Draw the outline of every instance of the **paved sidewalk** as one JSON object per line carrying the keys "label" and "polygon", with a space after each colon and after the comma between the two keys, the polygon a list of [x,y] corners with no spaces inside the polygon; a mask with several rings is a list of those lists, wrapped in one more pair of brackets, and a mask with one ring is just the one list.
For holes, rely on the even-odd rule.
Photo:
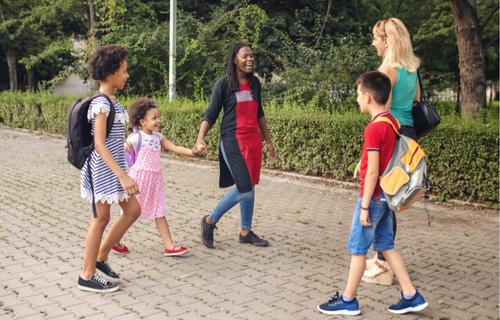
{"label": "paved sidewalk", "polygon": [[[291,320],[336,318],[319,314],[315,307],[344,287],[349,259],[346,244],[356,191],[339,187],[329,187],[303,179],[263,175],[256,194],[255,231],[270,241],[272,246],[267,249],[238,244],[239,211],[233,208],[220,222],[216,234],[215,250],[206,249],[199,240],[200,217],[209,212],[223,193],[218,187],[218,170],[214,163],[203,161],[182,161],[167,157],[163,160],[167,189],[167,216],[176,244],[188,245],[192,251],[184,257],[163,257],[161,243],[153,223],[141,220],[132,227],[124,240],[132,252],[126,256],[111,255],[111,263],[122,275],[121,291],[109,294],[84,293],[75,287],[82,263],[83,243],[91,214],[90,206],[79,198],[79,173],[65,159],[64,139],[0,128],[1,152],[0,192],[0,319],[246,319],[278,319]],[[421,207],[399,216],[397,243],[408,266],[411,277],[431,304],[423,313],[392,318],[386,307],[400,298],[398,286],[384,287],[362,283],[358,292],[363,314],[358,319],[499,319],[499,235],[498,212],[489,210],[474,210],[431,205],[432,226],[428,228],[425,213]]]}

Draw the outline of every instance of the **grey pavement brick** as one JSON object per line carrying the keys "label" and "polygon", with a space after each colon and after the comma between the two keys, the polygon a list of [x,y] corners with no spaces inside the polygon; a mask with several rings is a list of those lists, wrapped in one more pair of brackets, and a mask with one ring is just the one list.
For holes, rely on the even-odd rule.
{"label": "grey pavement brick", "polygon": [[[271,248],[258,248],[238,243],[239,211],[234,207],[219,223],[215,235],[215,250],[210,250],[201,245],[199,231],[200,218],[211,211],[225,191],[218,188],[218,167],[214,162],[166,157],[162,159],[166,185],[166,213],[175,242],[190,247],[190,254],[180,258],[166,258],[161,255],[161,242],[153,222],[141,220],[134,224],[122,241],[132,250],[127,256],[110,255],[110,262],[121,275],[120,291],[110,294],[97,294],[79,291],[75,285],[81,268],[84,238],[91,216],[90,205],[79,198],[79,174],[65,159],[65,139],[0,128],[0,139],[4,147],[0,155],[0,221],[9,221],[0,225],[0,319],[11,319],[36,317],[50,319],[106,318],[115,319],[210,319],[225,320],[254,319],[320,320],[332,318],[318,313],[315,306],[344,288],[349,262],[346,245],[357,190],[325,185],[309,178],[266,171],[256,189],[255,232],[271,242]],[[498,212],[429,204],[433,224],[428,228],[424,210],[419,206],[398,217],[397,246],[401,252],[414,282],[430,302],[430,307],[422,313],[405,316],[405,319],[499,319],[499,251]],[[363,314],[359,319],[400,319],[386,311],[387,306],[399,300],[399,288],[395,285],[390,288],[362,283],[358,292]],[[112,210],[112,222],[117,218],[119,211],[116,205]]]}
{"label": "grey pavement brick", "polygon": [[162,303],[159,307],[158,305],[158,309],[164,312],[164,314],[170,317],[175,317],[184,314],[188,311],[184,306],[181,306],[175,302],[167,301],[168,302]]}
{"label": "grey pavement brick", "polygon": [[[79,305],[83,303],[82,302],[81,300],[75,298],[70,291],[64,295],[51,298],[50,300],[57,302],[62,308],[68,308],[75,305]],[[75,286],[76,288],[76,283]]]}
{"label": "grey pavement brick", "polygon": [[160,313],[153,314],[143,318],[141,319],[145,320],[157,320],[168,319],[165,313],[159,312]]}
{"label": "grey pavement brick", "polygon": [[18,319],[36,320],[44,320],[47,318],[42,314],[30,314],[32,315],[28,315],[24,317],[18,317]]}
{"label": "grey pavement brick", "polygon": [[83,318],[89,316],[100,314],[102,314],[100,311],[93,307],[88,305],[89,304],[78,304],[68,307],[67,310],[69,311],[73,314],[78,318]]}
{"label": "grey pavement brick", "polygon": [[42,306],[52,304],[53,302],[49,300],[42,294],[38,294],[38,295],[31,296],[24,299],[23,300],[27,301],[33,308]]}
{"label": "grey pavement brick", "polygon": [[52,304],[45,305],[38,307],[34,307],[33,309],[37,311],[41,314],[45,315],[47,319],[52,319],[59,316],[65,315],[69,315],[71,313],[67,310],[63,310],[63,309],[60,305],[56,303],[52,303]]}
{"label": "grey pavement brick", "polygon": [[109,319],[119,315],[124,315],[128,313],[129,312],[128,310],[117,305],[113,303],[109,303],[99,307],[99,311],[101,312]]}
{"label": "grey pavement brick", "polygon": [[21,303],[23,304],[12,305],[8,307],[12,310],[12,314],[16,317],[14,318],[22,318],[27,316],[36,315],[37,315],[38,312],[32,308],[29,304],[30,303]]}
{"label": "grey pavement brick", "polygon": [[[30,297],[39,293],[30,286],[28,284],[27,286],[21,287],[16,288],[11,291],[14,291],[16,293],[19,298],[23,298],[23,300],[27,300]],[[21,284],[23,281],[24,280],[20,280]]]}
{"label": "grey pavement brick", "polygon": [[130,306],[126,306],[128,307],[126,308],[131,310],[139,316],[142,317],[148,316],[155,313],[158,313],[158,307],[157,307],[152,304],[148,303],[141,302]]}
{"label": "grey pavement brick", "polygon": [[10,307],[17,305],[25,303],[23,299],[18,297],[15,293],[12,294],[0,297],[0,304],[1,306]]}
{"label": "grey pavement brick", "polygon": [[138,319],[137,315],[133,314],[127,314],[125,315],[119,315],[112,318],[110,319],[115,320],[136,320]]}

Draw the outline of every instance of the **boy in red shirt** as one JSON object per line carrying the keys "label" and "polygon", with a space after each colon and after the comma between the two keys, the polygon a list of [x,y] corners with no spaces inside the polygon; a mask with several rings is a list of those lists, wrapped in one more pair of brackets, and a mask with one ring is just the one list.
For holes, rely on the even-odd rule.
{"label": "boy in red shirt", "polygon": [[383,173],[391,158],[397,137],[393,129],[388,123],[375,121],[380,117],[385,117],[389,119],[399,128],[398,122],[388,111],[386,106],[391,92],[391,83],[389,78],[381,72],[376,71],[366,73],[360,76],[357,81],[357,102],[360,107],[360,111],[371,116],[371,120],[364,129],[364,140],[360,168],[360,192],[357,200],[348,243],[348,249],[351,254],[351,260],[346,288],[342,295],[337,294],[326,303],[317,306],[321,313],[336,315],[357,315],[361,313],[356,296],[356,292],[365,268],[367,250],[372,244],[377,252],[382,252],[395,274],[401,286],[402,292],[402,299],[397,303],[389,307],[388,311],[399,314],[423,310],[428,305],[424,298],[415,288],[410,279],[403,261],[398,251],[394,248],[392,216],[379,183],[379,176]]}

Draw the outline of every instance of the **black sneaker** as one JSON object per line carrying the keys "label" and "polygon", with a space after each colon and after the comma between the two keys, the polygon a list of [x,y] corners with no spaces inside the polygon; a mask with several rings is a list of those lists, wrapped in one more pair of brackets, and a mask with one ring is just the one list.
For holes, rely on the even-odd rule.
{"label": "black sneaker", "polygon": [[97,261],[96,264],[96,271],[100,273],[101,276],[105,279],[110,282],[115,283],[119,281],[119,275],[111,269],[110,264],[106,261]]}
{"label": "black sneaker", "polygon": [[252,231],[251,231],[245,236],[239,235],[239,242],[242,243],[246,243],[251,244],[255,246],[261,247],[265,247],[269,246],[269,242],[263,239],[262,239],[258,236]]}
{"label": "black sneaker", "polygon": [[214,249],[213,241],[214,229],[217,229],[216,224],[210,224],[206,222],[208,215],[207,215],[202,218],[201,225],[201,237],[202,243],[208,248]]}
{"label": "black sneaker", "polygon": [[78,288],[81,290],[95,292],[113,292],[119,290],[119,286],[108,281],[98,274],[94,274],[92,278],[88,280],[82,279],[84,278],[79,277],[78,282]]}

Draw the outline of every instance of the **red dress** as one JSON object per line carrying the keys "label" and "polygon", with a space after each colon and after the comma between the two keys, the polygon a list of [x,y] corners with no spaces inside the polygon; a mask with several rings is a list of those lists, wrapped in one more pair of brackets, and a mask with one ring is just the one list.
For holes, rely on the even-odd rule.
{"label": "red dress", "polygon": [[213,125],[223,107],[224,112],[221,124],[221,138],[227,163],[224,158],[220,149],[219,151],[220,175],[219,187],[226,187],[236,184],[238,191],[243,193],[251,191],[259,181],[262,161],[262,139],[258,123],[258,119],[264,116],[261,100],[261,92],[260,81],[252,74],[245,83],[240,84],[238,90],[229,89],[228,81],[224,78],[219,79],[214,86],[209,106],[203,118]]}
{"label": "red dress", "polygon": [[257,120],[258,109],[258,105],[257,101],[253,99],[249,84],[247,82],[240,85],[240,91],[236,92],[237,103],[236,108],[236,139],[238,143],[240,152],[243,158],[253,186],[259,182],[262,159],[262,140]]}

